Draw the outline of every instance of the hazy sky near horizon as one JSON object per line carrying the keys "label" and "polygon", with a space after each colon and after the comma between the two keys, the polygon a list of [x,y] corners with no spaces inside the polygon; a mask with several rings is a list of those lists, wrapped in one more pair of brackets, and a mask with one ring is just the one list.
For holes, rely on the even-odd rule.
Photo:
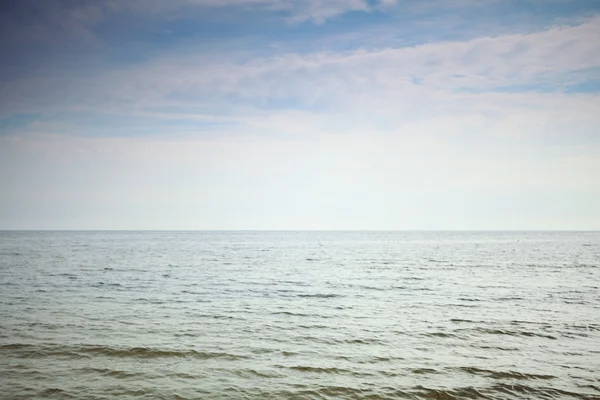
{"label": "hazy sky near horizon", "polygon": [[600,229],[600,2],[593,0],[191,0],[3,0],[0,7],[0,229]]}

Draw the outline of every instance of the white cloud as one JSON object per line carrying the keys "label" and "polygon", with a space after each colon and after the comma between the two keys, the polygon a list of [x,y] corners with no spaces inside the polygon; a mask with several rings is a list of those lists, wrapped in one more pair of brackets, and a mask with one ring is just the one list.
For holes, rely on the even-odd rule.
{"label": "white cloud", "polygon": [[[425,121],[443,121],[448,126],[482,120],[487,122],[475,126],[491,135],[500,132],[504,135],[527,131],[529,137],[546,137],[552,142],[571,127],[578,137],[591,137],[600,115],[598,96],[593,94],[535,93],[495,93],[494,88],[515,85],[534,85],[546,83],[573,84],[594,76],[594,68],[600,68],[600,42],[592,39],[600,36],[600,18],[593,18],[577,26],[558,26],[548,30],[525,35],[506,35],[493,38],[480,38],[462,42],[442,42],[404,48],[389,48],[376,51],[357,50],[341,53],[285,54],[239,62],[232,56],[223,58],[219,55],[172,55],[144,64],[88,76],[53,77],[47,74],[7,84],[4,89],[4,112],[33,112],[60,106],[64,111],[77,110],[186,120],[198,123],[198,132],[205,130],[201,124],[208,122],[236,123],[243,132],[297,135],[310,131],[323,132],[342,132],[356,128],[390,133],[408,131],[407,126],[426,126]],[[431,131],[432,128],[419,128],[414,131]],[[580,73],[581,68],[592,72]],[[43,95],[52,94],[52,100]],[[465,88],[476,93],[464,92]]]}
{"label": "white cloud", "polygon": [[309,21],[320,25],[331,18],[353,11],[368,12],[375,10],[385,10],[396,4],[396,0],[378,0],[373,4],[366,0],[175,0],[167,2],[161,1],[137,1],[127,0],[116,3],[118,8],[134,10],[138,12],[156,13],[173,12],[191,7],[213,7],[260,8],[267,10],[283,11],[288,14],[287,20],[293,23],[299,23]]}
{"label": "white cloud", "polygon": [[[540,32],[479,38],[467,41],[429,43],[411,47],[303,54],[281,54],[270,57],[249,59],[241,63],[234,55],[205,54],[195,55],[194,48],[186,49],[185,54],[172,54],[146,63],[107,72],[47,69],[38,75],[30,74],[22,79],[4,83],[2,99],[2,111],[9,114],[25,107],[32,113],[38,107],[73,106],[99,108],[111,103],[115,108],[129,112],[180,107],[188,114],[192,111],[206,114],[217,108],[228,108],[237,114],[240,107],[247,110],[252,104],[263,107],[288,101],[301,107],[328,109],[360,108],[394,112],[404,106],[411,115],[425,104],[446,109],[448,100],[461,107],[471,99],[482,98],[456,94],[456,90],[489,91],[501,87],[537,85],[566,86],[597,78],[600,63],[600,17],[594,17],[577,26],[558,26]],[[361,5],[354,2],[329,3],[334,9]]]}
{"label": "white cloud", "polygon": [[306,92],[325,87],[330,93],[345,95],[352,89],[364,89],[372,91],[403,90],[417,81],[419,87],[447,91],[459,89],[487,90],[510,85],[533,85],[551,82],[564,77],[565,84],[578,83],[580,79],[589,79],[590,75],[577,75],[580,70],[600,68],[600,41],[595,40],[600,34],[600,18],[595,18],[575,27],[556,27],[549,30],[526,35],[508,35],[492,38],[480,38],[464,42],[446,42],[426,44],[413,47],[370,51],[357,50],[344,53],[288,54],[256,59],[243,63],[206,61],[204,56],[185,56],[156,61],[143,67],[117,73],[114,79],[121,79],[130,86],[144,87],[151,93],[160,95],[162,91],[184,91],[200,93],[204,92],[228,94],[234,93],[242,97],[309,96]]}
{"label": "white cloud", "polygon": [[[189,122],[186,128],[174,128],[163,134],[186,137],[194,133],[195,122],[198,134],[222,136],[247,134],[296,137],[312,132],[340,133],[355,130],[388,134],[427,134],[443,136],[442,132],[469,135],[485,131],[488,136],[528,136],[534,141],[546,140],[549,144],[560,143],[570,130],[574,133],[573,143],[593,137],[600,113],[600,103],[596,94],[535,93],[494,93],[493,88],[514,85],[534,85],[548,82],[573,83],[590,76],[577,72],[581,69],[600,68],[600,42],[592,39],[600,36],[600,18],[593,18],[578,26],[565,27],[561,26],[527,35],[510,35],[459,42],[434,43],[405,48],[389,48],[376,51],[357,50],[343,53],[286,54],[238,62],[234,56],[224,58],[219,55],[172,55],[143,64],[88,76],[53,76],[48,73],[5,85],[2,99],[4,112],[32,112],[62,108],[63,112],[75,111],[182,120]],[[235,123],[237,128],[212,133],[203,126],[210,122]],[[463,92],[464,87],[477,93]],[[78,132],[76,126],[66,131]]]}
{"label": "white cloud", "polygon": [[297,2],[293,9],[293,15],[288,21],[295,23],[307,21],[312,21],[315,23],[320,24],[324,23],[327,19],[346,13],[346,12],[357,11],[367,12],[372,10],[371,5],[365,0],[328,0],[330,1],[312,0],[314,1]]}
{"label": "white cloud", "polygon": [[[590,78],[578,70],[600,68],[600,43],[591,39],[598,31],[600,19],[596,18],[574,27],[558,27],[528,35],[511,35],[460,42],[433,43],[414,47],[373,51],[358,50],[344,53],[288,54],[239,62],[204,56],[172,56],[128,69],[114,71],[90,80],[71,85],[63,81],[56,82],[65,87],[89,87],[89,91],[72,94],[83,110],[87,109],[168,118],[202,121],[234,121],[247,132],[258,131],[274,135],[318,131],[342,132],[354,128],[387,132],[405,131],[406,126],[428,120],[441,120],[451,126],[453,121],[493,121],[494,128],[478,126],[489,134],[502,131],[507,135],[527,129],[529,137],[539,137],[545,132],[552,139],[573,127],[580,137],[591,135],[596,124],[599,104],[597,95],[553,93],[494,93],[494,88],[515,85],[534,85],[552,82],[571,84]],[[459,90],[464,88],[476,91],[471,93]]]}

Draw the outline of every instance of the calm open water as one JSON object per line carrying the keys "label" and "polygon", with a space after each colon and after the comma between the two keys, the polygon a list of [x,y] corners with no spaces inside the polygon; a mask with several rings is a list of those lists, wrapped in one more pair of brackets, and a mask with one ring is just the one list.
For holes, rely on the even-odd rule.
{"label": "calm open water", "polygon": [[600,399],[600,232],[481,233],[419,232],[0,232],[0,398],[292,399]]}

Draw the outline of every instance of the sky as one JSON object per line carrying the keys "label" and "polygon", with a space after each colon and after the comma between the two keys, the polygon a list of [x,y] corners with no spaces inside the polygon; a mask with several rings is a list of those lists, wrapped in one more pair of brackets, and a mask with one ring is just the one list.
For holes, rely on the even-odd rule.
{"label": "sky", "polygon": [[600,230],[600,1],[592,0],[3,0],[0,4],[0,229],[153,229],[241,229],[540,230]]}

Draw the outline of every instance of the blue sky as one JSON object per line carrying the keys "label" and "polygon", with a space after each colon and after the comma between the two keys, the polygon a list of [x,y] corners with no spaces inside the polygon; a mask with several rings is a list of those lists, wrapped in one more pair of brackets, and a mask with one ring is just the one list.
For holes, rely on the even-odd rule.
{"label": "blue sky", "polygon": [[0,8],[0,229],[600,229],[600,5],[599,1],[411,0],[112,0],[78,1],[56,0],[6,0]]}

